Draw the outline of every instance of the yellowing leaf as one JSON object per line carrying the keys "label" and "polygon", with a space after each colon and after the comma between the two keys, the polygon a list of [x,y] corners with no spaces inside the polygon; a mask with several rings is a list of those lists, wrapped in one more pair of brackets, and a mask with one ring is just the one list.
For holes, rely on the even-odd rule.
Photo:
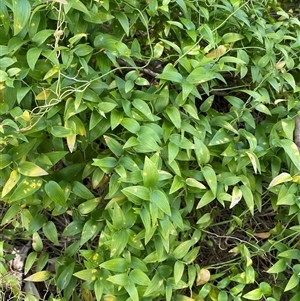
{"label": "yellowing leaf", "polygon": [[209,270],[205,269],[201,269],[198,275],[196,282],[196,286],[199,286],[204,284],[208,282],[210,279],[211,274],[210,274]]}
{"label": "yellowing leaf", "polygon": [[36,96],[36,100],[44,100],[48,99],[52,92],[48,89],[45,89]]}
{"label": "yellowing leaf", "polygon": [[282,183],[292,181],[293,179],[290,174],[289,174],[285,172],[284,172],[280,174],[273,179],[269,185],[268,188],[269,189],[273,187]]}
{"label": "yellowing leaf", "polygon": [[26,281],[38,282],[42,282],[50,278],[51,274],[49,271],[41,271],[36,273],[35,273],[24,279]]}
{"label": "yellowing leaf", "polygon": [[207,54],[206,53],[206,58],[210,58],[214,59],[217,58],[217,59],[226,53],[226,49],[227,50],[225,46],[223,45],[218,46],[216,49],[215,49],[211,51]]}

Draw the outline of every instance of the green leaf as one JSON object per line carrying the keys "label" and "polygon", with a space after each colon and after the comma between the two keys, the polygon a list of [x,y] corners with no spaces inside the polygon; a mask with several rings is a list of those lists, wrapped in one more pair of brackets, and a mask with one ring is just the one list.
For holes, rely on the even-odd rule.
{"label": "green leaf", "polygon": [[207,189],[202,183],[193,178],[187,178],[186,180],[186,184],[191,187],[197,188],[202,190],[203,189]]}
{"label": "green leaf", "polygon": [[78,211],[83,215],[85,215],[93,211],[99,204],[101,200],[101,197],[97,197],[82,203],[78,206]]}
{"label": "green leaf", "polygon": [[175,284],[178,284],[182,277],[184,270],[185,266],[183,262],[181,261],[176,261],[174,265],[174,278]]}
{"label": "green leaf", "polygon": [[193,241],[191,240],[186,240],[176,247],[174,251],[173,250],[173,255],[176,259],[180,259],[184,257],[188,252],[190,248],[193,244]]}
{"label": "green leaf", "polygon": [[0,82],[4,82],[9,78],[7,72],[6,72],[2,70],[0,70]]}
{"label": "green leaf", "polygon": [[228,33],[224,34],[222,38],[223,42],[227,44],[228,43],[233,43],[240,40],[244,39],[244,36],[240,34],[234,33]]}
{"label": "green leaf", "polygon": [[124,12],[115,12],[115,14],[114,14],[121,25],[123,29],[127,36],[129,36],[129,22],[127,16]]}
{"label": "green leaf", "polygon": [[271,268],[267,270],[267,273],[280,273],[284,271],[288,268],[288,261],[290,260],[283,258],[282,258],[278,260]]}
{"label": "green leaf", "polygon": [[166,214],[170,216],[171,216],[171,211],[169,201],[166,195],[163,191],[156,189],[152,191],[150,195],[150,201],[156,204],[157,207]]}
{"label": "green leaf", "polygon": [[279,257],[281,257],[289,259],[294,259],[299,261],[300,259],[300,250],[296,249],[289,249],[291,250],[287,250],[279,253],[278,256]]}
{"label": "green leaf", "polygon": [[57,287],[61,290],[65,289],[69,284],[73,275],[74,270],[75,266],[75,262],[73,262],[70,264],[62,270],[61,274],[58,277],[56,283]]}
{"label": "green leaf", "polygon": [[84,269],[86,270],[82,270],[77,272],[73,274],[74,276],[85,281],[90,282],[94,281],[96,278],[95,273],[96,275],[97,271],[96,269]]}
{"label": "green leaf", "polygon": [[0,169],[3,169],[12,163],[12,159],[10,155],[6,154],[0,154]]}
{"label": "green leaf", "polygon": [[21,210],[21,208],[20,204],[12,204],[5,213],[2,219],[0,226],[2,226],[6,224],[12,223],[13,221],[18,215]]}
{"label": "green leaf", "polygon": [[156,78],[165,80],[177,83],[181,83],[183,79],[183,77],[182,76],[172,64],[167,64],[169,65],[166,65],[162,73],[157,76]]}
{"label": "green leaf", "polygon": [[108,174],[110,174],[114,168],[117,164],[117,162],[116,158],[112,157],[104,157],[106,158],[98,159],[93,159],[94,162],[92,164],[93,166],[97,166],[104,172]]}
{"label": "green leaf", "polygon": [[246,203],[248,208],[253,216],[254,214],[254,201],[253,194],[249,187],[248,187],[244,185],[240,186],[240,188],[244,199]]}
{"label": "green leaf", "polygon": [[224,128],[220,128],[222,129],[219,129],[209,143],[209,146],[221,145],[222,144],[228,143],[232,141],[232,136],[228,135]]}
{"label": "green leaf", "polygon": [[89,219],[84,225],[82,231],[81,239],[80,242],[82,246],[85,243],[97,234],[100,230],[102,226],[102,223],[99,222],[92,219]]}
{"label": "green leaf", "polygon": [[210,153],[207,147],[202,140],[201,140],[196,137],[194,137],[195,148],[194,150],[197,160],[198,164],[201,166],[208,163],[210,159]]}
{"label": "green leaf", "polygon": [[140,125],[136,120],[129,118],[123,118],[121,122],[119,123],[130,132],[134,134],[136,134],[140,129]]}
{"label": "green leaf", "polygon": [[261,299],[263,296],[262,292],[260,288],[256,288],[258,289],[255,289],[249,292],[244,295],[243,294],[243,298],[250,300],[261,300]]}
{"label": "green leaf", "polygon": [[299,282],[299,275],[294,273],[293,273],[291,277],[286,285],[285,290],[284,288],[284,292],[291,290],[297,286],[298,286]]}
{"label": "green leaf", "polygon": [[129,264],[127,260],[123,258],[113,258],[115,259],[111,259],[100,264],[100,267],[106,269],[107,269],[114,272],[126,272],[129,266]]}
{"label": "green leaf", "polygon": [[13,202],[21,199],[25,199],[29,196],[31,195],[38,190],[39,190],[43,183],[41,179],[29,178],[28,179],[27,177],[23,179],[14,191],[9,199],[10,202]]}
{"label": "green leaf", "polygon": [[123,274],[119,274],[112,276],[108,277],[107,280],[117,285],[121,286],[125,286],[127,285],[129,280],[129,275],[128,277],[127,273],[121,273]]}
{"label": "green leaf", "polygon": [[37,272],[24,279],[24,281],[40,282],[44,282],[45,281],[51,277],[51,273],[48,271],[39,271],[41,272]]}
{"label": "green leaf", "polygon": [[20,162],[18,166],[18,172],[23,175],[30,177],[37,177],[41,176],[48,175],[48,172],[47,172],[43,169],[37,165],[31,162],[27,161],[22,161],[24,162]]}
{"label": "green leaf", "polygon": [[12,1],[13,7],[13,14],[14,12],[13,19],[13,28],[14,36],[15,36],[19,33],[29,24],[29,20],[31,12],[31,5],[28,0],[22,0],[21,2],[19,1]]}
{"label": "green leaf", "polygon": [[[49,29],[43,29],[45,30],[38,31],[34,36],[32,39],[32,40],[36,45],[38,47],[42,45],[47,39],[55,33],[55,30]],[[33,58],[30,58],[31,63],[32,62],[33,63],[28,66],[32,65],[34,66],[38,58],[38,56],[37,56],[39,48],[31,48],[33,49],[30,54],[33,54]],[[27,58],[29,58],[29,56],[27,53]],[[27,59],[27,61],[29,65],[29,61]]]}
{"label": "green leaf", "polygon": [[201,198],[196,208],[197,209],[201,208],[205,206],[211,202],[215,199],[215,197],[212,191],[213,190],[210,190],[206,192]]}
{"label": "green leaf", "polygon": [[154,163],[146,156],[145,159],[143,173],[142,173],[144,185],[149,188],[153,187],[157,184],[158,180],[158,171]]}
{"label": "green leaf", "polygon": [[187,82],[191,84],[201,84],[216,78],[215,72],[206,68],[202,67],[197,67],[190,73],[186,79]]}
{"label": "green leaf", "polygon": [[151,282],[147,275],[142,271],[137,269],[135,269],[131,271],[129,275],[129,279],[133,281],[135,283],[142,286],[148,286]]}
{"label": "green leaf", "polygon": [[55,225],[52,221],[48,221],[44,226],[43,224],[43,232],[46,237],[52,242],[56,245],[58,245],[59,244],[57,230]]}
{"label": "green leaf", "polygon": [[54,203],[55,203],[62,207],[67,207],[65,194],[59,184],[51,180],[52,181],[47,182],[44,187],[46,193]]}
{"label": "green leaf", "polygon": [[295,90],[296,86],[295,80],[292,74],[288,73],[282,73],[281,75],[288,84]]}
{"label": "green leaf", "polygon": [[284,149],[286,153],[298,170],[300,171],[300,158],[299,151],[296,145],[293,141],[287,139],[283,139],[279,142]]}
{"label": "green leaf", "polygon": [[109,149],[118,157],[120,157],[123,153],[123,149],[121,144],[115,139],[109,136],[103,135],[103,137]]}
{"label": "green leaf", "polygon": [[217,178],[215,172],[212,168],[208,166],[204,166],[202,169],[202,172],[205,179],[212,192],[214,196],[216,196],[217,190]]}
{"label": "green leaf", "polygon": [[72,192],[77,196],[81,198],[86,200],[93,199],[95,201],[97,200],[94,197],[94,195],[85,185],[78,181],[74,181],[72,184]]}
{"label": "green leaf", "polygon": [[147,187],[141,186],[130,186],[132,187],[127,187],[123,189],[122,188],[122,193],[132,202],[135,204],[140,204],[144,201],[146,200],[149,201],[150,199],[150,191]]}
{"label": "green leaf", "polygon": [[50,133],[55,137],[60,138],[64,138],[68,136],[70,136],[74,134],[72,130],[68,128],[66,128],[62,126],[53,126],[52,128],[51,126]]}
{"label": "green leaf", "polygon": [[180,129],[181,127],[181,116],[178,108],[177,108],[173,106],[171,107],[167,107],[165,111],[167,115],[170,119],[173,124],[174,124],[177,129]]}
{"label": "green leaf", "polygon": [[35,251],[29,253],[26,259],[26,260],[24,268],[24,275],[26,275],[32,267],[36,260],[37,256],[37,252],[33,252]]}

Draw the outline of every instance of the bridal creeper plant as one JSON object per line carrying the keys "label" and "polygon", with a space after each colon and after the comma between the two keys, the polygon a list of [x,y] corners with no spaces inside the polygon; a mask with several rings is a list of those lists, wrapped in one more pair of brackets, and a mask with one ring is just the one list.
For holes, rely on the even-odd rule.
{"label": "bridal creeper plant", "polygon": [[[0,273],[2,296],[10,287],[13,300],[85,300],[127,301],[167,300],[188,301],[299,300],[300,254],[299,246],[300,222],[299,206],[300,124],[298,119],[300,26],[296,8],[276,1],[216,0],[197,1],[177,0],[118,1],[100,0],[1,0],[0,5],[0,186],[1,200]],[[18,244],[31,243],[23,269],[25,287],[17,282],[11,271],[11,250]]]}

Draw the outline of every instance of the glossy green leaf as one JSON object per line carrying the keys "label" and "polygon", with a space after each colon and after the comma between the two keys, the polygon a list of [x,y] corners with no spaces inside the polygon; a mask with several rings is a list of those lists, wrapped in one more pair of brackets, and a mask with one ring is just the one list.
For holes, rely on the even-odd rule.
{"label": "glossy green leaf", "polygon": [[2,218],[1,223],[0,225],[3,226],[3,225],[11,223],[12,221],[16,219],[21,209],[21,206],[18,204],[14,204],[10,206],[8,210],[7,210]]}
{"label": "glossy green leaf", "polygon": [[74,273],[73,275],[78,278],[85,281],[90,282],[91,282],[96,279],[95,275],[97,272],[97,270],[95,269],[84,269],[86,270],[82,270]]}
{"label": "glossy green leaf", "polygon": [[90,220],[87,220],[83,227],[82,232],[81,239],[80,241],[82,245],[95,236],[100,230],[102,226],[102,223],[92,219],[88,219]]}
{"label": "glossy green leaf", "polygon": [[77,196],[81,198],[86,200],[93,199],[96,201],[95,197],[94,199],[94,194],[82,183],[78,181],[74,181],[72,184],[72,192]]}
{"label": "glossy green leaf", "polygon": [[262,300],[260,299],[264,296],[263,295],[260,288],[256,289],[255,289],[249,292],[244,295],[243,294],[243,298],[247,299],[248,300]]}
{"label": "glossy green leaf", "polygon": [[151,282],[149,278],[146,273],[138,269],[134,269],[130,272],[129,277],[130,281],[131,280],[135,283],[142,286],[148,286]]}
{"label": "glossy green leaf", "polygon": [[148,188],[143,186],[130,186],[132,187],[127,187],[123,189],[122,188],[122,193],[132,202],[136,204],[140,204],[144,201],[146,200],[150,200],[150,192]]}
{"label": "glossy green leaf", "polygon": [[197,159],[197,161],[200,166],[208,163],[210,159],[210,153],[207,147],[202,140],[201,140],[196,137],[194,137],[194,141],[195,147],[194,151]]}
{"label": "glossy green leaf", "polygon": [[285,292],[291,290],[297,286],[298,286],[299,282],[299,275],[298,275],[294,273],[290,278],[284,290]]}
{"label": "glossy green leaf", "polygon": [[175,107],[167,107],[165,111],[167,115],[171,121],[175,126],[178,129],[182,128],[181,127],[181,116],[179,110]]}
{"label": "glossy green leaf", "polygon": [[214,196],[216,196],[217,190],[217,178],[215,172],[212,168],[208,166],[204,166],[202,169],[202,172],[205,179],[212,192]]}
{"label": "glossy green leaf", "polygon": [[201,84],[211,80],[215,78],[216,76],[214,71],[206,69],[207,68],[201,67],[197,67],[199,68],[196,68],[190,73],[186,79],[187,82],[191,84]]}
{"label": "glossy green leaf", "polygon": [[178,72],[176,68],[174,68],[172,64],[168,64],[164,69],[162,73],[157,76],[156,78],[177,83],[181,83],[183,79],[182,75]]}
{"label": "glossy green leaf", "polygon": [[170,204],[167,196],[163,191],[156,189],[152,191],[150,195],[150,201],[154,203],[161,211],[170,216],[171,215]]}
{"label": "glossy green leaf", "polygon": [[100,264],[100,267],[103,268],[107,269],[111,271],[118,272],[126,272],[129,266],[129,264],[127,260],[123,258],[113,258],[115,259],[111,259]]}
{"label": "glossy green leaf", "polygon": [[26,260],[24,268],[24,275],[26,275],[32,267],[35,262],[37,258],[37,252],[33,251],[34,252],[30,252],[27,257]]}
{"label": "glossy green leaf", "polygon": [[123,118],[120,123],[122,126],[132,133],[136,134],[140,129],[140,125],[139,124],[136,120],[128,118]]}
{"label": "glossy green leaf", "polygon": [[19,34],[26,26],[30,17],[31,11],[31,6],[28,0],[23,0],[25,1],[19,2],[14,1],[12,2],[13,6],[12,6],[14,14],[13,17],[13,28],[14,34],[15,36]]}
{"label": "glossy green leaf", "polygon": [[245,186],[246,185],[241,185],[240,188],[241,191],[244,199],[248,208],[250,211],[253,216],[254,214],[254,199],[253,194],[249,187]]}
{"label": "glossy green leaf", "polygon": [[174,278],[175,284],[178,284],[181,279],[184,272],[185,265],[184,264],[182,261],[176,261],[174,265]]}
{"label": "glossy green leaf", "polygon": [[147,187],[153,187],[157,184],[158,180],[158,171],[154,163],[147,157],[145,157],[145,159],[143,171],[142,173],[144,185]]}
{"label": "glossy green leaf", "polygon": [[99,197],[95,198],[94,198],[85,202],[81,203],[78,207],[79,212],[83,215],[87,214],[93,211],[99,204],[101,200],[101,198]]}
{"label": "glossy green leaf", "polygon": [[281,145],[286,153],[298,170],[300,170],[300,157],[298,149],[296,145],[293,141],[286,139],[282,139],[280,142]]}
{"label": "glossy green leaf", "polygon": [[283,258],[280,259],[271,267],[266,271],[269,273],[279,273],[285,271],[288,266],[288,261],[290,260]]}
{"label": "glossy green leaf", "polygon": [[123,274],[118,274],[108,277],[108,279],[107,280],[113,283],[121,286],[125,286],[127,285],[129,280],[129,275],[128,277],[127,273],[121,273]]}
{"label": "glossy green leaf", "polygon": [[120,157],[123,153],[123,148],[121,144],[115,139],[111,137],[105,135],[103,136],[108,147],[117,157]]}
{"label": "glossy green leaf", "polygon": [[223,42],[226,43],[231,43],[244,39],[244,36],[240,34],[236,33],[232,33],[230,32],[225,34],[224,34],[222,38]]}
{"label": "glossy green leaf", "polygon": [[194,243],[190,240],[186,240],[176,247],[173,252],[173,256],[177,259],[181,259],[182,258],[186,255],[193,244]]}
{"label": "glossy green leaf", "polygon": [[214,192],[213,194],[212,190],[210,190],[206,192],[201,198],[196,208],[197,209],[201,208],[205,206],[211,202],[215,199]]}
{"label": "glossy green leaf", "polygon": [[58,288],[62,290],[66,288],[68,286],[73,275],[74,270],[75,266],[75,262],[73,262],[68,265],[68,266],[64,268],[60,275],[58,277],[56,283]]}
{"label": "glossy green leaf", "polygon": [[104,157],[106,158],[98,159],[93,159],[94,162],[92,164],[93,166],[97,166],[104,172],[108,174],[110,174],[114,168],[117,164],[117,162],[116,158],[112,157]]}
{"label": "glossy green leaf", "polygon": [[50,241],[56,245],[60,244],[59,243],[58,239],[58,235],[57,230],[55,225],[52,221],[48,221],[47,223],[43,225],[43,232],[44,234]]}
{"label": "glossy green leaf", "polygon": [[66,207],[67,206],[66,202],[66,198],[64,193],[62,189],[59,184],[53,181],[50,181],[46,183],[44,187],[46,193],[50,198],[53,202],[62,207]]}

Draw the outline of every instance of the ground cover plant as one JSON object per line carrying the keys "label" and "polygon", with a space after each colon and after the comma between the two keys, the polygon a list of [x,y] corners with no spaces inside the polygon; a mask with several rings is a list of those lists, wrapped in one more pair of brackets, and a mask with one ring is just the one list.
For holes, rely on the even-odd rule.
{"label": "ground cover plant", "polygon": [[298,3],[261,0],[146,0],[81,0],[23,1],[1,0],[0,5],[0,211],[0,300],[105,301],[171,300],[186,301],[299,300],[300,255],[299,240],[300,228],[299,199],[300,167],[299,70],[300,28]]}

